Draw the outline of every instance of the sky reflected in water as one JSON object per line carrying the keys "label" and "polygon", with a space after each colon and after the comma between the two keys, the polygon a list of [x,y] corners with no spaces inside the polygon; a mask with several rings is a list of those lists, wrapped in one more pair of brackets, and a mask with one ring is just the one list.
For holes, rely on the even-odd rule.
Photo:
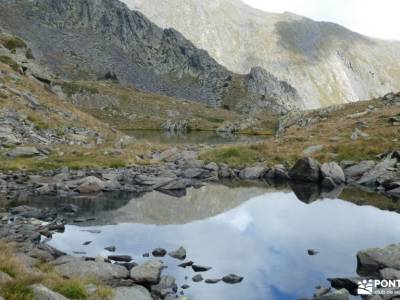
{"label": "sky reflected in water", "polygon": [[[117,248],[117,254],[128,254],[133,256],[137,262],[143,261],[142,254],[158,247],[174,250],[182,245],[187,249],[189,259],[199,264],[213,266],[212,270],[203,274],[204,278],[219,278],[232,272],[245,277],[241,284],[231,286],[223,283],[212,285],[191,282],[190,278],[194,275],[193,270],[175,267],[179,262],[168,257],[164,259],[169,268],[163,273],[176,276],[179,286],[187,282],[183,278],[188,275],[190,288],[184,292],[193,300],[220,300],[297,299],[303,297],[311,297],[316,285],[328,285],[326,278],[330,277],[355,275],[357,251],[370,247],[378,247],[397,242],[400,231],[400,214],[384,211],[368,206],[359,206],[340,200],[320,200],[307,204],[299,201],[293,192],[265,191],[259,190],[256,197],[252,189],[247,201],[238,201],[236,207],[214,216],[184,224],[171,220],[172,225],[157,225],[133,223],[123,223],[115,225],[101,225],[89,227],[67,226],[65,234],[56,234],[50,244],[69,253],[76,251],[85,251],[88,256],[109,255],[103,248],[114,244]],[[316,256],[308,256],[306,250],[310,248],[317,249],[321,253]],[[204,197],[208,195],[206,186],[192,193],[200,193]],[[81,231],[87,229],[99,229],[102,233],[96,234]],[[245,197],[245,188],[241,188],[239,194]],[[93,241],[89,246],[81,245],[87,241]],[[160,195],[160,206],[164,196]],[[154,210],[155,215],[162,210]]]}

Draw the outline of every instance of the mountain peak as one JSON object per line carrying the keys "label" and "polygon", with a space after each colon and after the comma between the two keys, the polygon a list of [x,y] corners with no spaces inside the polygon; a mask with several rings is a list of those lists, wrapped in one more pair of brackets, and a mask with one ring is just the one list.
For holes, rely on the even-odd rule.
{"label": "mountain peak", "polygon": [[251,7],[239,0],[221,0],[212,5],[210,1],[184,0],[126,0],[129,6],[139,10],[151,20],[162,27],[173,27],[180,31],[198,47],[207,50],[212,57],[230,70],[239,73],[246,73],[256,66],[261,66],[282,80],[287,82],[297,89],[307,108],[311,108],[372,98],[400,88],[400,66],[398,58],[400,54],[400,42],[389,42],[370,38],[351,31],[337,24],[326,22],[319,22],[291,13],[278,14],[265,12]]}

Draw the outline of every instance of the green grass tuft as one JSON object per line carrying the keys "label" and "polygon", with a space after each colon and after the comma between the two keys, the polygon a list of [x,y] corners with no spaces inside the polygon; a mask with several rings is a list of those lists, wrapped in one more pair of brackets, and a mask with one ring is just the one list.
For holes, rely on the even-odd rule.
{"label": "green grass tuft", "polygon": [[5,64],[11,67],[14,71],[18,71],[19,70],[19,66],[17,62],[16,62],[11,58],[8,56],[0,55],[0,62]]}
{"label": "green grass tuft", "polygon": [[70,299],[80,300],[84,300],[88,299],[88,295],[85,286],[80,281],[76,280],[70,280],[72,281],[68,281],[60,282],[56,283],[53,288],[54,290],[55,291],[61,294]]}
{"label": "green grass tuft", "polygon": [[14,51],[19,48],[27,48],[27,46],[25,42],[22,39],[15,37],[1,36],[0,39],[0,43],[5,47],[11,51]]}

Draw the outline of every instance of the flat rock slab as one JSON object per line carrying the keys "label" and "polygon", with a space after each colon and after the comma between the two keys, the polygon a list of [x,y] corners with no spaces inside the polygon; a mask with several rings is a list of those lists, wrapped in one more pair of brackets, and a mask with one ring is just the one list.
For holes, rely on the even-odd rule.
{"label": "flat rock slab", "polygon": [[152,298],[149,291],[145,288],[141,286],[135,285],[136,286],[128,287],[120,287],[113,290],[113,296],[112,300],[152,300]]}
{"label": "flat rock slab", "polygon": [[129,277],[129,272],[125,267],[114,264],[96,261],[86,261],[80,258],[76,258],[71,256],[64,256],[59,258],[55,261],[53,263],[57,272],[59,272],[62,276],[71,277],[91,277],[95,278],[104,282],[108,282],[112,281],[116,279],[123,279]]}
{"label": "flat rock slab", "polygon": [[39,156],[40,154],[40,153],[37,148],[33,147],[16,147],[16,148],[6,153],[8,154],[5,154],[9,157],[13,158],[24,157],[30,157]]}

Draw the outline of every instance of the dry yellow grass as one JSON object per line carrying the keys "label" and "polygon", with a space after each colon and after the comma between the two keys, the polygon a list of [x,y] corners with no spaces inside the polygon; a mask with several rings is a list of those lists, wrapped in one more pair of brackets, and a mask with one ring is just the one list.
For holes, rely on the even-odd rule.
{"label": "dry yellow grass", "polygon": [[[307,128],[302,128],[295,126],[288,129],[283,137],[267,139],[263,142],[250,145],[236,145],[222,146],[202,154],[202,158],[208,161],[223,162],[233,165],[250,165],[260,161],[268,165],[279,163],[293,164],[298,158],[304,156],[303,151],[308,147],[314,145],[323,145],[324,149],[311,155],[313,157],[321,161],[330,161],[375,159],[377,155],[387,151],[400,149],[400,127],[391,125],[388,118],[400,114],[400,107],[384,107],[379,100],[374,100],[346,105],[338,111],[329,114],[327,118]],[[363,138],[353,141],[351,137],[353,131],[361,121],[368,126],[362,131],[368,134],[369,138]],[[364,116],[353,118],[349,116],[366,110],[369,105],[373,105],[379,109]],[[315,115],[317,112],[308,112],[309,116]]]}

